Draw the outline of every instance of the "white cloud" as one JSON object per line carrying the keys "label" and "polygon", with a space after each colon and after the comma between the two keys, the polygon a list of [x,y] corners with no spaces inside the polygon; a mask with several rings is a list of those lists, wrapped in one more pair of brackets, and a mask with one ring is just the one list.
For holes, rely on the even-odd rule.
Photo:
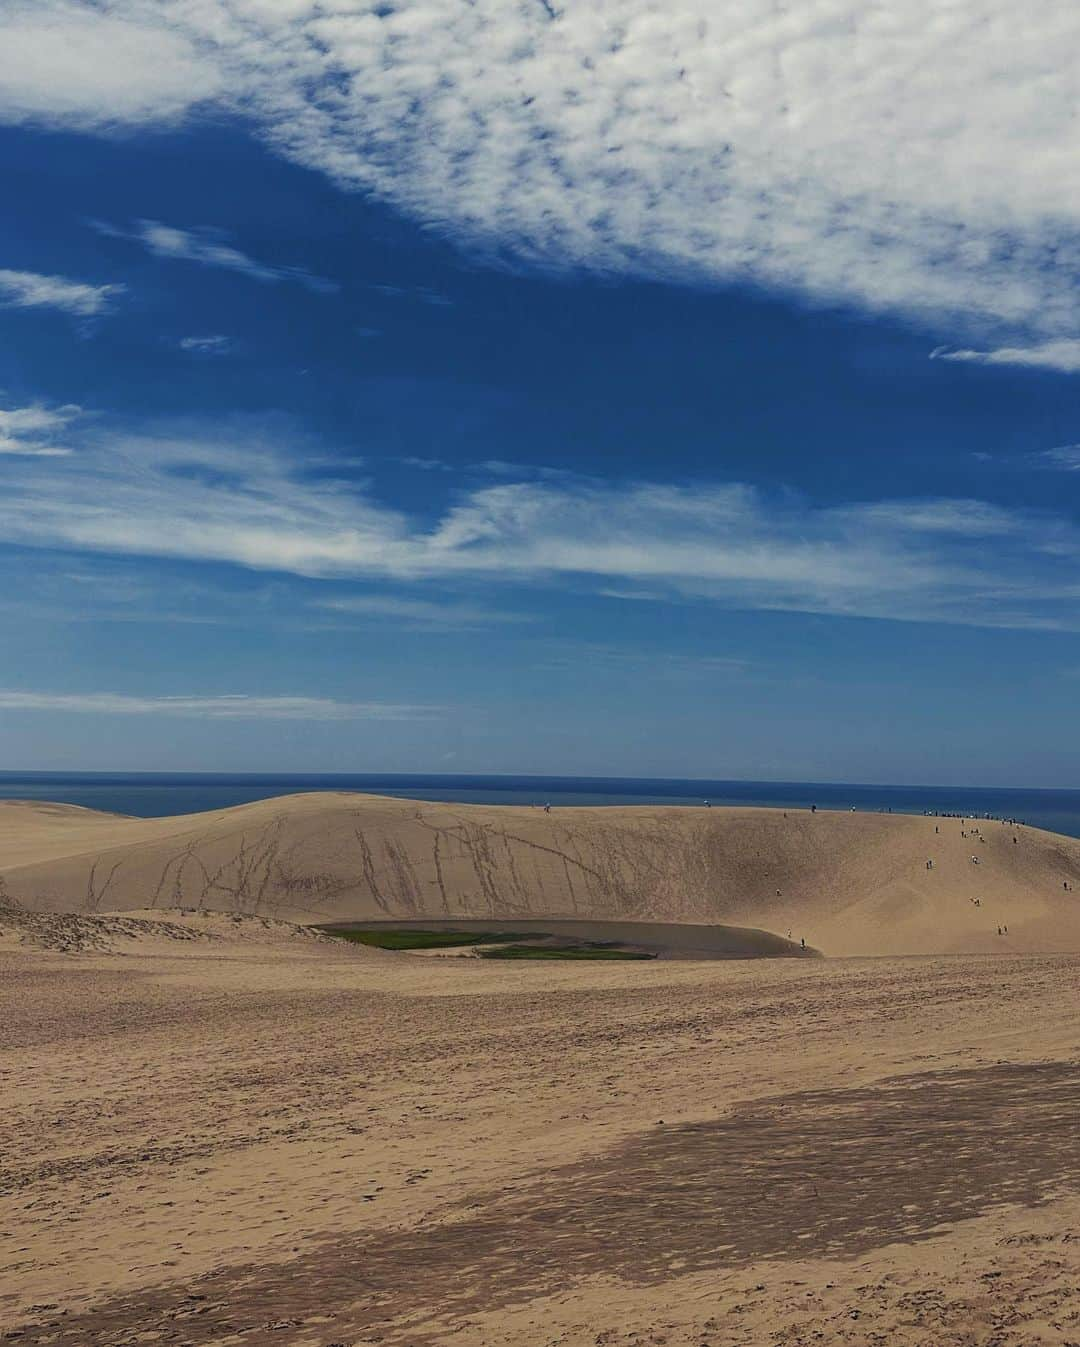
{"label": "white cloud", "polygon": [[616,586],[608,586],[598,589],[597,593],[603,597],[638,603],[649,603],[666,599],[666,595],[660,591]]}
{"label": "white cloud", "polygon": [[574,480],[581,481],[588,480],[580,474],[567,469],[535,464],[525,464],[502,460],[491,459],[463,465],[472,471],[502,479],[564,481]]}
{"label": "white cloud", "polygon": [[[887,530],[919,534],[950,534],[975,538],[1013,533],[1023,527],[1021,520],[1001,507],[981,501],[947,499],[943,500],[923,500],[879,503],[857,506],[852,513],[853,520],[863,527],[882,527]],[[838,507],[832,513],[838,517],[844,512]]]}
{"label": "white cloud", "polygon": [[63,712],[99,715],[161,715],[221,719],[324,720],[405,720],[427,716],[440,708],[377,702],[353,702],[305,696],[250,696],[243,694],[219,696],[136,696],[110,692],[69,694],[0,688],[0,711],[26,711]]}
{"label": "white cloud", "polygon": [[[1075,116],[1080,11],[1072,0],[1042,0],[1036,21],[1016,0],[911,0],[891,5],[868,0],[753,0],[721,5],[705,0],[606,0],[552,7],[534,0],[399,0],[395,5],[319,4],[312,0],[102,0],[94,6],[38,0],[16,5],[9,28],[53,34],[45,51],[73,52],[68,80],[23,37],[19,103],[43,117],[81,118],[90,129],[144,103],[150,119],[174,102],[218,88],[221,100],[255,122],[271,146],[349,187],[372,193],[438,231],[504,259],[766,286],[822,300],[979,323],[1050,337],[1075,336],[1074,286],[1080,275],[1080,124]],[[86,51],[125,55],[137,42],[146,45],[141,60],[85,60]]]}
{"label": "white cloud", "polygon": [[389,284],[375,284],[370,288],[389,298],[399,298],[418,301],[436,307],[453,307],[453,300],[442,293],[425,286],[405,287]]}
{"label": "white cloud", "polygon": [[454,470],[453,465],[443,460],[432,458],[409,456],[403,456],[396,460],[401,465],[425,472],[450,472]]}
{"label": "white cloud", "polygon": [[737,656],[721,656],[650,648],[636,649],[606,644],[585,642],[549,643],[548,650],[539,660],[540,666],[577,674],[585,667],[603,672],[604,676],[621,675],[637,679],[647,678],[649,682],[723,678],[727,679],[747,675],[751,668],[750,661]]}
{"label": "white cloud", "polygon": [[1059,471],[1080,472],[1080,443],[1054,447],[1037,455],[1044,467]]}
{"label": "white cloud", "polygon": [[54,431],[61,430],[82,414],[80,407],[69,404],[49,409],[40,403],[23,407],[7,409],[0,408],[0,455],[31,457],[64,457],[72,453],[69,448],[55,445],[48,439],[42,440],[42,436]]}
{"label": "white cloud", "polygon": [[102,312],[114,296],[122,292],[125,287],[117,284],[95,285],[73,281],[63,277],[16,270],[0,269],[0,307],[31,308],[44,307],[55,308],[79,317],[91,317]]}
{"label": "white cloud", "polygon": [[[585,583],[595,589],[705,599],[727,606],[1023,627],[1080,627],[1080,586],[1072,578],[1080,553],[1080,533],[1063,517],[1011,511],[969,499],[888,500],[825,508],[788,496],[772,497],[740,483],[673,484],[576,480],[501,482],[463,492],[434,522],[423,523],[371,497],[365,488],[326,477],[326,457],[273,424],[192,426],[140,436],[88,426],[74,456],[54,463],[12,460],[0,484],[0,534],[9,544],[105,554],[184,559],[323,578],[480,585]],[[366,611],[406,616],[400,596],[375,597]],[[411,613],[416,621],[434,615],[426,606]]]}
{"label": "white cloud", "polygon": [[0,11],[0,123],[42,122],[48,125],[102,130],[125,124],[175,120],[193,104],[213,96],[221,90],[221,77],[206,46],[199,50],[189,39],[142,12],[130,20],[104,6],[36,0],[6,0]]}
{"label": "white cloud", "polygon": [[125,239],[141,244],[153,255],[163,259],[188,261],[207,266],[237,272],[261,282],[295,281],[319,293],[329,293],[338,289],[335,283],[313,274],[300,266],[273,266],[257,261],[231,244],[225,231],[209,226],[184,229],[151,220],[140,220],[129,231],[101,221],[91,221],[92,227],[105,236]]}
{"label": "white cloud", "polygon": [[1080,373],[1080,340],[1063,338],[1028,346],[1007,346],[989,350],[937,348],[930,353],[932,359],[997,366],[1014,366],[1053,370],[1064,373]]}
{"label": "white cloud", "polygon": [[24,407],[5,409],[0,408],[0,434],[17,435],[37,434],[62,428],[81,415],[82,409],[73,403],[51,408],[39,403],[35,403]]}
{"label": "white cloud", "polygon": [[68,449],[50,445],[44,445],[0,434],[0,455],[28,457],[66,457],[72,452]]}
{"label": "white cloud", "polygon": [[447,600],[430,600],[383,594],[363,594],[318,600],[316,606],[322,609],[365,618],[383,619],[429,629],[434,628],[458,631],[495,624],[531,622],[535,619],[531,615]]}
{"label": "white cloud", "polygon": [[197,355],[219,356],[229,354],[233,348],[232,339],[225,335],[218,334],[203,336],[189,336],[180,339],[177,344],[182,351]]}

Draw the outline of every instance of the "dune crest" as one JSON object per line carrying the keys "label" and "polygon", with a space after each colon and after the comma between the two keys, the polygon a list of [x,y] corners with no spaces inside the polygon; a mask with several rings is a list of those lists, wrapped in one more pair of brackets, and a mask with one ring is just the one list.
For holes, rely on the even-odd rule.
{"label": "dune crest", "polygon": [[742,808],[633,807],[552,809],[431,803],[335,792],[294,795],[197,815],[141,820],[51,804],[0,802],[0,893],[29,911],[93,912],[209,906],[306,923],[363,918],[573,918],[747,925],[802,939],[831,955],[1080,950],[1080,841],[1028,827],[913,816]]}

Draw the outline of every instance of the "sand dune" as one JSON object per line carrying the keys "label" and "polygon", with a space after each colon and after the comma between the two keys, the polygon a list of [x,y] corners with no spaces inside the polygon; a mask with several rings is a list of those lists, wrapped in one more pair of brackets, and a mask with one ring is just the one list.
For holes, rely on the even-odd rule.
{"label": "sand dune", "polygon": [[1022,826],[896,815],[743,809],[650,807],[541,809],[437,804],[342,793],[315,793],[280,798],[203,814],[149,820],[107,815],[68,806],[0,803],[0,890],[29,910],[90,912],[208,906],[305,922],[366,918],[466,917],[599,919],[755,926],[837,954],[1080,950],[1080,841]]}
{"label": "sand dune", "polygon": [[[1020,954],[1016,946],[1080,947],[1072,884],[1080,882],[1080,843],[1034,830],[895,816],[678,809],[527,811],[312,794],[179,819],[137,820],[56,806],[0,805],[0,1076],[0,1330],[27,1347],[105,1347],[142,1342],[430,1347],[707,1347],[838,1342],[857,1347],[1073,1342],[1080,1310],[1080,1149],[1074,953]],[[830,953],[942,946],[996,951],[947,958],[791,959],[555,964],[415,958],[349,945],[282,918],[447,921],[458,913],[493,921],[634,922],[642,942],[696,930],[794,929]]]}

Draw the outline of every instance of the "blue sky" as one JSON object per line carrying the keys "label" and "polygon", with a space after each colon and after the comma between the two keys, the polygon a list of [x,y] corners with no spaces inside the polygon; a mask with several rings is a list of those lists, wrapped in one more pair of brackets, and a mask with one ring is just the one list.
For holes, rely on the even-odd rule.
{"label": "blue sky", "polygon": [[1080,555],[1076,207],[1080,156],[1066,59],[1077,20],[1055,0],[1038,35],[992,0],[957,6],[948,26],[892,15],[860,0],[811,0],[785,25],[768,4],[602,3],[580,10],[503,1],[317,5],[306,0],[106,0],[101,5],[17,1],[0,15],[0,152],[7,208],[0,219],[0,608],[6,656],[0,682],[0,753],[7,768],[535,772],[986,784],[1075,785],[1071,734],[1080,682]]}

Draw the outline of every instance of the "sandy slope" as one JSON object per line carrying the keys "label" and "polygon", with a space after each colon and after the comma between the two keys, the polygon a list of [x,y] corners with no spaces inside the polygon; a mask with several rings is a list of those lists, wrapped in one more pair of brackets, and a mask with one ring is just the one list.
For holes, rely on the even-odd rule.
{"label": "sandy slope", "polygon": [[144,821],[55,805],[0,803],[0,881],[9,895],[29,908],[86,911],[207,905],[309,921],[357,917],[492,916],[561,916],[747,925],[799,938],[831,955],[1080,949],[1080,841],[1030,828],[893,815],[715,808],[540,809],[434,804],[341,793],[290,796],[205,814]]}
{"label": "sandy slope", "polygon": [[146,954],[156,949],[175,958],[188,951],[203,956],[218,954],[235,958],[236,950],[264,952],[266,946],[307,942],[334,944],[331,937],[312,928],[256,914],[232,913],[187,909],[129,910],[122,913],[63,913],[34,911],[0,899],[0,948],[10,950],[24,946],[70,953],[90,951]]}
{"label": "sandy slope", "polygon": [[[135,938],[125,954],[0,948],[0,1336],[24,1347],[126,1347],[158,1341],[196,1347],[730,1347],[1065,1347],[1080,1340],[1080,1043],[1075,996],[1080,957],[1048,956],[511,966],[466,960],[421,960],[268,933],[256,917],[231,941]],[[166,914],[133,920],[192,926],[207,919]]]}

